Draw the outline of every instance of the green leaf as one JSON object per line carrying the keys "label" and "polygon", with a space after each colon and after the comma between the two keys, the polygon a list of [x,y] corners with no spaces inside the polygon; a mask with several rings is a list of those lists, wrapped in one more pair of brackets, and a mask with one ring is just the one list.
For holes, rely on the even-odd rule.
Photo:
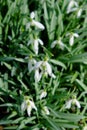
{"label": "green leaf", "polygon": [[50,40],[54,40],[54,38],[56,27],[56,23],[57,19],[56,16],[56,12],[54,11],[52,15],[50,28],[50,33],[49,38]]}
{"label": "green leaf", "polygon": [[12,120],[1,120],[0,122],[0,126],[1,125],[11,124],[12,122]]}
{"label": "green leaf", "polygon": [[21,130],[21,129],[25,128],[26,124],[28,124],[33,123],[31,124],[35,123],[32,121],[37,117],[29,117],[31,118],[27,118],[22,121],[19,126],[17,130]]}
{"label": "green leaf", "polygon": [[71,122],[76,122],[81,121],[79,120],[86,118],[82,115],[74,114],[70,113],[66,113],[54,111],[53,109],[49,108],[52,112],[55,117],[57,118],[64,119]]}
{"label": "green leaf", "polygon": [[[45,118],[50,125],[54,128],[54,130],[61,130],[58,125],[52,120],[51,119],[45,116]],[[53,130],[53,129],[52,130]]]}
{"label": "green leaf", "polygon": [[72,63],[76,63],[80,62],[83,63],[87,62],[87,53],[86,52],[81,54],[75,55],[69,58],[69,62]]}
{"label": "green leaf", "polygon": [[17,124],[16,126],[12,126],[4,127],[4,130],[17,130],[18,126]]}
{"label": "green leaf", "polygon": [[77,79],[75,80],[76,82],[77,83],[81,86],[83,90],[87,91],[87,87],[81,80]]}
{"label": "green leaf", "polygon": [[65,64],[60,61],[52,59],[50,59],[50,63],[51,62],[56,65],[58,65],[64,68],[65,70],[66,68]]}

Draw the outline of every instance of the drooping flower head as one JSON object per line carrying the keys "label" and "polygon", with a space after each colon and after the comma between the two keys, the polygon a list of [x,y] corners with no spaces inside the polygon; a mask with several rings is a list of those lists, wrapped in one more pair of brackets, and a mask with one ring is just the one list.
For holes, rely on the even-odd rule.
{"label": "drooping flower head", "polygon": [[59,39],[52,42],[51,44],[51,48],[54,48],[57,44],[61,50],[64,50],[64,44],[61,39],[60,37]]}
{"label": "drooping flower head", "polygon": [[39,22],[35,20],[34,21],[35,15],[34,11],[33,13],[32,11],[30,14],[30,22],[27,23],[26,28],[27,29],[31,28],[29,27],[31,26],[35,26],[40,29],[43,30],[45,29],[44,25]]}
{"label": "drooping flower head", "polygon": [[41,99],[46,97],[47,95],[47,93],[44,89],[41,93],[40,98]]}
{"label": "drooping flower head", "polygon": [[71,12],[76,11],[78,7],[78,3],[74,0],[70,0],[70,1],[67,8],[67,14]]}
{"label": "drooping flower head", "polygon": [[33,68],[36,63],[36,61],[32,56],[31,54],[29,57],[25,57],[28,61],[28,70],[30,74]]}
{"label": "drooping flower head", "polygon": [[50,113],[50,112],[47,106],[44,106],[42,109],[42,114],[44,114],[49,115]]}
{"label": "drooping flower head", "polygon": [[36,55],[38,54],[39,50],[39,43],[42,47],[44,45],[43,41],[39,38],[36,36],[35,37],[35,38],[29,41],[27,45],[30,46],[28,45],[32,45],[32,48]]}
{"label": "drooping flower head", "polygon": [[33,108],[34,109],[37,111],[37,109],[33,101],[31,99],[30,100],[28,96],[26,96],[25,95],[24,100],[21,105],[21,109],[23,113],[26,109],[27,111],[28,116],[31,116],[31,112]]}
{"label": "drooping flower head", "polygon": [[67,101],[65,105],[66,110],[67,109],[70,109],[72,105],[75,105],[79,108],[81,108],[81,106],[79,102],[76,98],[76,96],[73,96],[73,98]]}
{"label": "drooping flower head", "polygon": [[52,72],[52,68],[50,64],[48,63],[48,59],[46,58],[45,60],[37,62],[34,67],[33,70],[35,70],[35,81],[38,82],[39,82],[42,76],[42,75],[47,76],[49,75],[50,77],[55,78],[56,77]]}
{"label": "drooping flower head", "polygon": [[70,46],[73,46],[74,44],[74,37],[78,38],[80,36],[76,33],[70,32],[72,33],[68,33],[65,35],[71,37],[69,38],[69,42]]}

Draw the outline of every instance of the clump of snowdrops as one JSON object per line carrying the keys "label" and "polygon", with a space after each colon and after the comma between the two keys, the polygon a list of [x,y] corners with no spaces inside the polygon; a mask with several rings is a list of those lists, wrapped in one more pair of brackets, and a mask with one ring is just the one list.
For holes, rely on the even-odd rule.
{"label": "clump of snowdrops", "polygon": [[87,130],[87,96],[86,98],[87,92],[87,35],[87,1],[85,0],[84,1],[80,0],[79,1],[73,0],[25,0],[7,0],[5,1],[1,0],[0,3],[1,6],[0,11],[0,127],[1,129],[30,130]]}

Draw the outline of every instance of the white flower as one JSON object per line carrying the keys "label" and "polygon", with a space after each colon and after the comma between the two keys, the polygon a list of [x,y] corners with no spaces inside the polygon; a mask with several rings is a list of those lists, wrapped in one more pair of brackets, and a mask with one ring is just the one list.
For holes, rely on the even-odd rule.
{"label": "white flower", "polygon": [[80,36],[76,33],[71,33],[73,32],[69,33],[65,36],[70,36],[69,42],[70,46],[73,46],[74,42],[74,37],[78,38]]}
{"label": "white flower", "polygon": [[45,98],[47,96],[47,92],[43,90],[40,96],[40,99]]}
{"label": "white flower", "polygon": [[82,12],[82,8],[79,8],[77,12],[77,18],[79,18],[81,16]]}
{"label": "white flower", "polygon": [[81,108],[79,101],[75,98],[74,99],[70,99],[70,100],[66,102],[65,107],[66,109],[70,109],[72,105],[72,104],[78,106],[76,107]]}
{"label": "white flower", "polygon": [[48,115],[50,114],[50,112],[47,106],[44,106],[42,109],[42,113]]}
{"label": "white flower", "polygon": [[26,96],[25,99],[21,105],[21,109],[23,113],[26,109],[27,111],[28,116],[31,116],[31,112],[33,108],[34,109],[37,111],[37,109],[33,101],[31,100]]}
{"label": "white flower", "polygon": [[48,73],[47,74],[53,78],[57,78],[56,77],[52,72],[52,69],[50,64],[46,61],[44,63],[43,61],[43,66],[47,68],[44,70]]}
{"label": "white flower", "polygon": [[24,102],[21,104],[21,110],[24,111],[26,110],[27,106],[26,101],[22,101]]}
{"label": "white flower", "polygon": [[33,12],[30,13],[30,18],[33,19],[35,18],[35,13]]}
{"label": "white flower", "polygon": [[47,60],[43,61],[41,61],[37,62],[33,68],[34,71],[35,69],[35,80],[36,82],[40,81],[41,78],[43,74],[47,76],[48,75],[52,77],[52,78],[56,78],[56,76],[52,73],[52,69],[50,64],[49,64]]}
{"label": "white flower", "polygon": [[27,22],[26,29],[29,29],[31,25],[32,26],[35,26],[39,28],[40,29],[44,30],[45,29],[44,25],[39,22],[35,20],[34,21],[35,15],[35,13],[33,12],[31,12],[30,17],[31,20],[28,24]]}
{"label": "white flower", "polygon": [[38,39],[34,39],[34,51],[37,56],[38,52],[39,48],[38,49],[39,44],[42,45],[43,45],[43,41],[41,39],[37,38]]}
{"label": "white flower", "polygon": [[36,69],[35,72],[35,77],[34,75],[35,82],[39,82],[42,76],[42,73],[38,71],[40,70],[38,69]]}
{"label": "white flower", "polygon": [[73,12],[73,11],[77,10],[78,4],[75,0],[70,0],[69,4],[67,8],[67,13]]}
{"label": "white flower", "polygon": [[79,9],[78,4],[75,0],[71,0],[69,3],[68,7],[67,8],[67,13],[71,13],[72,12],[77,11],[77,18],[79,18],[80,17],[82,12],[82,8],[80,8]]}
{"label": "white flower", "polygon": [[32,47],[36,55],[38,54],[39,46],[39,44],[42,45],[44,44],[42,40],[38,38],[36,38],[27,42],[29,43],[27,44],[29,47],[30,44],[34,45]]}
{"label": "white flower", "polygon": [[34,58],[30,58],[28,62],[28,69],[30,74],[33,68],[36,63],[36,60]]}
{"label": "white flower", "polygon": [[60,49],[63,50],[64,50],[64,44],[61,40],[61,38],[59,38],[59,39],[52,42],[51,47],[52,48],[53,48],[57,45],[59,45]]}
{"label": "white flower", "polygon": [[87,130],[87,125],[85,125],[82,130]]}

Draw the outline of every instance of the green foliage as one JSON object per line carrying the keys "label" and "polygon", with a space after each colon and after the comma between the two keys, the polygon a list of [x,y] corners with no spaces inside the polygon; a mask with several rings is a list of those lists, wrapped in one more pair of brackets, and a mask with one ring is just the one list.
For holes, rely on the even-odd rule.
{"label": "green foliage", "polygon": [[[86,98],[87,90],[87,40],[87,4],[86,0],[73,1],[65,0],[1,0],[0,3],[0,129],[11,130],[82,130],[87,124],[87,96]],[[71,6],[69,7],[70,2],[74,2],[74,4],[71,3]]]}

